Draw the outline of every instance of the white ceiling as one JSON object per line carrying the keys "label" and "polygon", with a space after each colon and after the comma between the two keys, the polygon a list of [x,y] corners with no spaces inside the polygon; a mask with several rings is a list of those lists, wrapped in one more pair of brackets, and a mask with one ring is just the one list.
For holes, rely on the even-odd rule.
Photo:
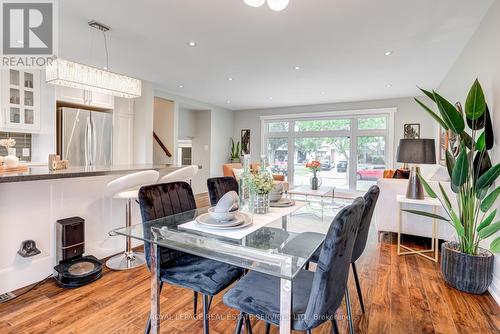
{"label": "white ceiling", "polygon": [[[60,27],[59,54],[63,57],[93,65],[104,66],[103,36],[87,27],[87,21],[95,19],[113,27],[108,34],[111,70],[152,81],[156,88],[230,109],[245,109],[410,96],[417,94],[416,85],[432,88],[436,88],[468,40],[491,4],[491,0],[291,0],[288,8],[281,12],[274,12],[265,6],[258,8],[249,7],[241,0],[105,0],[60,0]],[[197,47],[187,47],[187,41],[196,41]],[[391,56],[384,56],[386,50],[394,51]]]}

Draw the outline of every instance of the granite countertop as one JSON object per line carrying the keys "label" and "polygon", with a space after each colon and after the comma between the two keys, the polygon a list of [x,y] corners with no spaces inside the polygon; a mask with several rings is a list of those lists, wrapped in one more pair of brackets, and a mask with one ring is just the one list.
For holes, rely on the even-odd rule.
{"label": "granite countertop", "polygon": [[162,174],[168,173],[180,168],[179,166],[171,165],[165,165],[140,164],[136,165],[102,166],[72,167],[62,170],[50,171],[47,166],[28,166],[28,170],[24,172],[10,172],[0,174],[0,183],[17,182],[33,181],[57,179],[68,178],[88,177],[97,176],[119,174],[126,174],[130,172],[133,172],[152,169],[158,171]]}

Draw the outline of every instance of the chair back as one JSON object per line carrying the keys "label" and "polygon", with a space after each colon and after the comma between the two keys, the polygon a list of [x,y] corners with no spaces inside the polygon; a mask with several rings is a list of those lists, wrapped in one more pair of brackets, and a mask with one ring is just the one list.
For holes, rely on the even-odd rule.
{"label": "chair back", "polygon": [[311,292],[306,311],[304,315],[304,321],[312,328],[317,326],[325,321],[325,318],[334,316],[336,310],[340,305],[342,301],[347,283],[352,252],[364,207],[364,199],[358,196],[353,203],[340,211],[334,219],[329,229],[322,247],[313,280]]}
{"label": "chair back", "polygon": [[219,177],[211,178],[207,179],[207,186],[209,194],[211,206],[215,206],[222,196],[224,196],[227,192],[232,191],[238,192],[239,186],[238,188],[238,183],[234,177],[227,176],[225,177]]}
{"label": "chair back", "polygon": [[[139,201],[143,225],[149,221],[196,209],[196,204],[194,195],[190,185],[185,182],[171,182],[173,183],[158,184],[142,187],[139,191]],[[159,264],[165,263],[175,259],[184,253],[162,247],[161,246]],[[145,252],[148,268],[150,265],[150,243],[144,242]],[[144,227],[144,236],[146,240],[150,239],[150,232],[151,224]]]}
{"label": "chair back", "polygon": [[183,167],[170,173],[163,176],[158,180],[158,183],[166,183],[177,182],[181,181],[190,183],[190,182],[197,173],[198,171],[198,166],[196,165],[191,165],[189,166]]}
{"label": "chair back", "polygon": [[362,254],[366,246],[369,230],[374,210],[379,196],[380,190],[377,185],[372,185],[369,189],[364,196],[365,205],[359,228],[358,233],[353,250],[352,258],[351,262],[355,262]]}
{"label": "chair back", "polygon": [[142,186],[156,183],[159,176],[159,172],[154,170],[148,170],[137,172],[119,177],[109,182],[106,187],[104,193],[107,196],[111,197],[117,195],[118,193],[136,188],[136,189]]}

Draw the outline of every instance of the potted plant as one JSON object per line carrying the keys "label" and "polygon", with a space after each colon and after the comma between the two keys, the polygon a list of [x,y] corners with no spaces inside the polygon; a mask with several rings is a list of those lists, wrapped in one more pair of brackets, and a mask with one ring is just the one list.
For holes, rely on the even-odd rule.
{"label": "potted plant", "polygon": [[313,174],[313,176],[310,181],[312,190],[318,190],[321,185],[321,181],[318,177],[317,174],[320,170],[321,169],[321,165],[320,161],[316,160],[312,160],[314,161],[309,162],[306,164],[306,168],[310,170]]}
{"label": "potted plant", "polygon": [[240,154],[241,152],[240,143],[239,141],[235,144],[234,140],[231,138],[230,160],[233,163],[239,163],[240,161]]}
{"label": "potted plant", "polygon": [[494,145],[492,122],[481,85],[476,78],[467,96],[464,111],[459,103],[454,106],[437,92],[421,89],[437,106],[439,113],[435,112],[418,99],[414,100],[447,131],[452,139],[446,150],[446,166],[451,179],[451,189],[456,195],[456,206],[452,202],[439,182],[439,196],[419,174],[419,177],[427,193],[430,197],[439,199],[447,216],[414,210],[404,210],[409,212],[442,220],[452,225],[456,232],[459,242],[444,242],[441,248],[441,269],[444,277],[448,284],[462,291],[477,294],[485,293],[492,280],[493,272],[493,253],[500,253],[500,237],[495,238],[489,245],[489,250],[479,247],[480,242],[496,234],[500,229],[500,221],[495,221],[497,209],[492,210],[500,191],[500,187],[488,191],[500,174],[500,163],[493,166],[488,152]]}

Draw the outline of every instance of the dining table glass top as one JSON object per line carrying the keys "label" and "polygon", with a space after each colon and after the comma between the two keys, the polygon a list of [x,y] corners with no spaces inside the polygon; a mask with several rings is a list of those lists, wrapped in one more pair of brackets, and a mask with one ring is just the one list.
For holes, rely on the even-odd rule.
{"label": "dining table glass top", "polygon": [[248,214],[255,224],[265,218],[265,224],[257,228],[249,229],[249,233],[240,238],[228,237],[217,230],[199,228],[195,229],[189,228],[199,215],[207,213],[209,209],[205,207],[134,225],[113,230],[110,234],[128,236],[164,247],[215,260],[252,270],[287,279],[293,279],[314,253],[323,243],[331,221],[320,221],[312,219],[307,214],[295,213],[291,210],[285,212],[272,208],[267,217],[262,215]]}

